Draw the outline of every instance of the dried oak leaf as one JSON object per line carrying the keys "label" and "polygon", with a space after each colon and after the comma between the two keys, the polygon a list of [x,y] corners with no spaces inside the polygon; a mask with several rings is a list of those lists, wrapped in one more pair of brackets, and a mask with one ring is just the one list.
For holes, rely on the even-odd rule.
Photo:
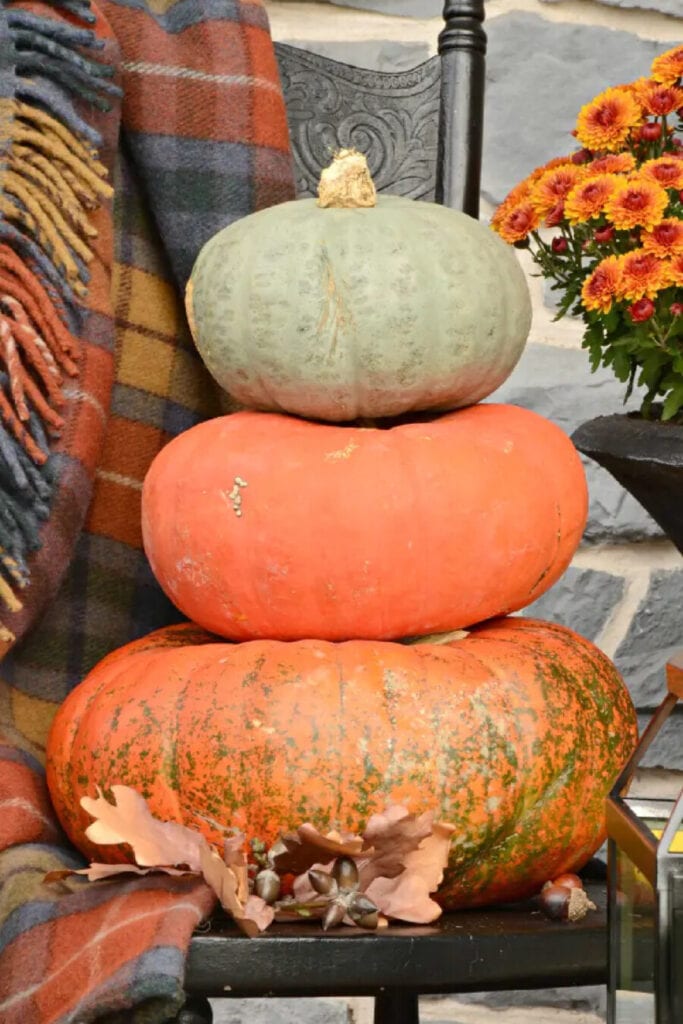
{"label": "dried oak leaf", "polygon": [[115,803],[109,803],[97,786],[98,798],[81,797],[81,805],[95,820],[86,830],[86,835],[90,841],[99,846],[125,843],[131,847],[137,866],[148,867],[186,865],[191,871],[201,872],[200,847],[207,844],[200,834],[174,822],[161,822],[152,815],[144,798],[132,788],[114,784],[111,788]]}
{"label": "dried oak leaf", "polygon": [[451,631],[420,636],[402,641],[404,644],[412,646],[419,646],[428,644],[433,645],[445,645],[465,639],[470,635],[470,631],[463,629],[457,629]]}
{"label": "dried oak leaf", "polygon": [[183,869],[158,866],[143,868],[130,864],[108,864],[93,862],[87,867],[82,869],[64,869],[48,872],[44,877],[43,882],[48,883],[60,881],[73,876],[85,876],[92,882],[127,874],[142,876],[156,872],[160,872],[176,877],[196,873]]}
{"label": "dried oak leaf", "polygon": [[[371,818],[363,835],[363,850],[353,856],[359,871],[358,891],[367,896],[385,916],[413,923],[429,923],[441,915],[441,907],[429,897],[440,885],[447,862],[453,826],[435,821],[433,811],[418,816],[397,805],[390,805],[386,811]],[[294,882],[294,892],[297,902],[304,904],[316,900],[317,896],[306,873],[302,873]],[[318,870],[329,871],[332,866],[328,858],[311,866]],[[344,923],[352,924],[348,917]]]}
{"label": "dried oak leaf", "polygon": [[431,827],[431,834],[422,840],[419,847],[405,854],[405,868],[402,873],[394,877],[379,876],[370,882],[364,890],[365,894],[385,916],[417,924],[429,923],[437,919],[443,910],[430,896],[440,886],[448,861],[450,842],[454,827],[443,822],[436,822]]}
{"label": "dried oak leaf", "polygon": [[229,866],[205,843],[201,851],[201,872],[206,882],[215,892],[223,908],[231,914],[240,928],[251,938],[271,925],[275,912],[263,900],[256,896],[244,896],[247,888],[246,877],[247,867],[244,861],[244,881],[240,878],[242,865]]}
{"label": "dried oak leaf", "polygon": [[273,868],[280,874],[288,874],[301,875],[320,862],[328,863],[340,856],[357,857],[363,848],[363,839],[352,836],[341,836],[337,833],[321,834],[311,823],[305,823],[294,832],[282,835],[271,851],[271,860]]}
{"label": "dried oak leaf", "polygon": [[432,835],[434,816],[433,812],[426,812],[419,816],[408,812],[403,806],[391,805],[382,813],[371,816],[363,835],[363,850],[361,854],[363,860],[358,863],[360,874],[360,890],[365,891],[374,878],[381,877],[387,879],[394,878],[402,874],[406,866],[408,856],[419,849],[422,842]]}
{"label": "dried oak leaf", "polygon": [[[216,894],[221,904],[234,918],[241,929],[251,937],[269,926],[273,918],[272,910],[258,897],[249,896],[247,860],[244,851],[244,837],[238,834],[225,840],[225,860],[212,850],[203,836],[184,826],[171,822],[161,822],[152,815],[144,798],[130,787],[115,785],[110,787],[116,803],[109,804],[98,787],[98,799],[81,798],[81,806],[96,819],[86,830],[86,835],[97,845],[129,844],[140,868],[130,865],[93,865],[80,872],[93,880],[132,871],[138,874],[160,871],[170,874],[185,874],[168,865],[187,865],[191,874],[200,874]],[[52,880],[58,880],[54,876],[66,877],[60,872],[54,872]]]}
{"label": "dried oak leaf", "polygon": [[234,873],[237,884],[237,896],[242,905],[247,902],[249,895],[249,883],[248,862],[244,850],[245,841],[242,833],[228,837],[224,841],[223,863]]}
{"label": "dried oak leaf", "polygon": [[245,843],[245,839],[243,833],[237,833],[229,836],[224,839],[224,862],[228,865],[238,864],[247,867],[247,862],[244,851]]}

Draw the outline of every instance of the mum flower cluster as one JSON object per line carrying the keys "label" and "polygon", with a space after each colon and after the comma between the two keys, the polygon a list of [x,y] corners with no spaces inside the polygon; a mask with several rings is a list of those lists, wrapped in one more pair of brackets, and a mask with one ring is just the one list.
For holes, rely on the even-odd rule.
{"label": "mum flower cluster", "polygon": [[573,134],[581,148],[539,167],[509,193],[492,218],[492,227],[506,242],[530,250],[543,275],[561,295],[558,317],[569,313],[583,318],[586,326],[583,343],[590,353],[592,370],[605,364],[627,385],[627,399],[636,383],[645,389],[641,415],[683,422],[683,45],[656,57],[649,76],[605,90],[580,110]]}

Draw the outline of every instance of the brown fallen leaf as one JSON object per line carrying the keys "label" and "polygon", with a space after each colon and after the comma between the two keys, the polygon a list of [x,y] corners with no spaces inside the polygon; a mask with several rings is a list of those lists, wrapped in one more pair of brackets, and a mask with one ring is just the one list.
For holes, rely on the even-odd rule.
{"label": "brown fallen leaf", "polygon": [[59,869],[47,872],[43,878],[43,883],[49,884],[64,880],[71,877],[76,873],[76,869]]}
{"label": "brown fallen leaf", "polygon": [[388,917],[419,924],[432,922],[441,915],[443,909],[429,896],[437,890],[443,879],[443,874],[448,862],[450,842],[454,827],[445,823],[437,822],[432,825],[431,834],[422,840],[418,849],[408,852],[405,857],[405,868],[401,874],[393,877],[380,876],[371,881],[365,890],[365,895]]}
{"label": "brown fallen leaf", "polygon": [[193,871],[200,872],[200,847],[205,841],[200,834],[174,822],[161,822],[152,815],[144,798],[132,788],[115,784],[111,788],[115,803],[111,805],[97,786],[98,798],[81,797],[81,806],[96,819],[86,830],[86,836],[97,846],[123,844],[131,846],[136,864],[141,867],[154,867],[170,865],[185,865]]}
{"label": "brown fallen leaf", "polygon": [[217,853],[206,845],[201,848],[201,872],[206,882],[216,894],[222,906],[232,914],[242,912],[242,906],[237,896],[238,886],[237,879],[232,869],[228,867]]}
{"label": "brown fallen leaf", "polygon": [[275,912],[273,908],[267,904],[259,897],[255,895],[250,895],[245,905],[244,910],[243,921],[249,924],[254,924],[259,931],[263,931],[267,929],[274,919]]}
{"label": "brown fallen leaf", "polygon": [[[416,815],[397,805],[390,805],[385,812],[372,816],[362,838],[333,832],[323,835],[309,823],[282,837],[269,852],[269,860],[276,872],[298,874],[294,887],[296,904],[310,903],[310,916],[319,916],[327,904],[311,886],[308,874],[309,868],[327,869],[339,858],[352,858],[358,869],[357,884],[347,888],[349,900],[364,896],[386,916],[416,923],[429,923],[442,912],[431,896],[443,879],[453,827],[444,823],[435,823],[433,812]],[[92,881],[128,873],[145,875],[158,870],[176,876],[186,874],[201,875],[240,928],[251,938],[269,926],[276,914],[295,909],[285,901],[272,907],[258,896],[249,894],[249,870],[243,834],[225,835],[223,859],[198,832],[172,822],[161,822],[152,815],[143,797],[128,786],[111,786],[114,803],[110,803],[98,788],[98,799],[82,798],[81,805],[96,819],[85,832],[97,845],[128,844],[138,864],[92,864],[86,869],[49,872],[44,881],[58,881],[74,875],[85,875]]]}
{"label": "brown fallen leaf", "polygon": [[171,876],[181,876],[195,873],[188,870],[159,866],[143,868],[130,864],[107,864],[94,862],[84,869],[69,869],[57,870],[47,873],[43,879],[45,883],[60,881],[72,876],[85,876],[91,882],[127,874],[142,876],[157,872],[165,873]]}
{"label": "brown fallen leaf", "polygon": [[418,850],[422,842],[432,834],[434,816],[433,812],[426,812],[419,816],[408,812],[405,808],[398,805],[390,805],[384,812],[371,817],[363,834],[364,846],[362,854],[363,860],[358,863],[360,874],[360,890],[365,891],[374,878],[380,877],[390,879],[399,876],[405,870],[407,857],[413,852]]}
{"label": "brown fallen leaf", "polygon": [[248,865],[245,852],[245,836],[241,833],[236,833],[226,837],[224,841],[224,861],[227,865],[238,864]]}
{"label": "brown fallen leaf", "polygon": [[339,833],[321,834],[311,823],[305,823],[294,832],[282,835],[270,852],[270,858],[273,868],[280,874],[290,874],[299,875],[304,873],[321,861],[328,863],[340,856],[354,857],[359,855],[363,847],[363,841],[360,837],[346,836],[337,838]]}
{"label": "brown fallen leaf", "polygon": [[258,897],[249,896],[248,872],[244,835],[236,834],[225,839],[225,860],[213,850],[202,835],[184,826],[171,822],[161,822],[152,815],[144,798],[130,787],[116,785],[111,787],[115,803],[111,805],[98,788],[98,799],[81,798],[81,806],[96,819],[86,830],[86,836],[99,845],[126,843],[130,846],[139,866],[94,864],[78,873],[86,874],[93,880],[127,872],[142,874],[160,870],[172,874],[186,874],[169,865],[187,865],[189,873],[201,875],[216,894],[224,909],[230,913],[244,932],[252,938],[271,923],[274,912]]}
{"label": "brown fallen leaf", "polygon": [[421,636],[402,641],[405,644],[413,646],[424,645],[447,645],[465,639],[470,635],[470,631],[463,629],[457,629],[452,631]]}
{"label": "brown fallen leaf", "polygon": [[[363,836],[363,851],[352,856],[359,871],[358,892],[364,894],[385,916],[413,923],[429,923],[441,915],[441,907],[429,897],[441,883],[447,862],[453,826],[435,821],[433,811],[415,816],[399,805],[390,805],[384,812],[371,817]],[[293,893],[298,904],[310,904],[319,899],[311,883],[308,873],[304,872],[294,880]],[[316,871],[330,872],[334,858],[311,865]],[[347,916],[344,923],[352,924]]]}
{"label": "brown fallen leaf", "polygon": [[233,867],[226,865],[219,855],[204,844],[201,853],[201,871],[205,880],[217,895],[221,904],[231,915],[241,929],[250,937],[254,937],[270,925],[274,916],[274,911],[263,900],[256,896],[249,896],[244,903],[240,898],[241,883]]}
{"label": "brown fallen leaf", "polygon": [[235,876],[237,884],[237,897],[241,904],[245,904],[249,896],[249,877],[248,862],[245,851],[245,838],[243,834],[239,833],[228,837],[224,841],[224,848],[223,861],[232,871]]}

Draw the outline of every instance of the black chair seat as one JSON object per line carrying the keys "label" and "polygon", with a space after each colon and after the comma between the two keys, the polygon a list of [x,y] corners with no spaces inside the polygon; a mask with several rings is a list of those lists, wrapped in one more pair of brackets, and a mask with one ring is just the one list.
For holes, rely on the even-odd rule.
{"label": "black chair seat", "polygon": [[216,914],[208,932],[194,936],[190,947],[186,985],[188,993],[211,997],[300,996],[375,996],[377,1024],[396,1024],[396,1007],[400,1007],[402,1022],[417,1022],[417,995],[568,986],[579,984],[604,984],[607,978],[606,891],[604,882],[591,882],[586,889],[599,909],[577,923],[555,922],[545,918],[534,901],[444,915],[434,926],[424,927],[394,925],[375,934],[345,927],[326,934],[314,923],[276,925],[258,939],[246,939],[229,920]]}

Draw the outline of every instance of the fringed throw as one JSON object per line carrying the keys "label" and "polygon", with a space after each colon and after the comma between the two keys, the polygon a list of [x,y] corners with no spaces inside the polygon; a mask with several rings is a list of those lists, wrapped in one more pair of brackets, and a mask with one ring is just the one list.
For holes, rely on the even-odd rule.
{"label": "fringed throw", "polygon": [[[0,190],[13,207],[12,220],[0,212],[0,291],[16,301],[3,306],[12,385],[5,357],[0,364],[0,389],[11,410],[15,432],[4,426],[0,489],[4,599],[0,602],[0,709],[0,1021],[4,1024],[91,1024],[126,1020],[126,1024],[160,1024],[175,1016],[183,1002],[184,959],[192,930],[212,905],[206,886],[157,876],[79,888],[41,882],[45,871],[77,866],[77,856],[55,824],[42,770],[46,733],[59,702],[97,660],[122,644],[178,618],[154,580],[142,548],[140,509],[142,482],[151,460],[171,437],[220,411],[218,396],[192,342],[183,316],[182,289],[198,250],[220,227],[259,208],[294,198],[287,123],[263,0],[108,0],[47,6],[36,0],[0,1],[0,136],[0,164],[41,195],[37,213],[21,196]],[[93,161],[114,166],[115,204],[101,191],[103,176]],[[71,137],[37,121],[41,114],[51,116]],[[126,97],[122,107],[109,86],[121,80]],[[44,400],[39,414],[27,376]],[[24,117],[13,104],[22,104],[35,113]],[[116,152],[120,113],[123,133]],[[17,72],[18,51],[26,69]]]}
{"label": "fringed throw", "polygon": [[[104,44],[91,29],[17,6],[5,7],[2,44],[7,50],[0,87],[0,606],[16,614],[22,607],[21,592],[29,583],[28,555],[39,547],[41,523],[49,516],[55,479],[50,455],[62,432],[65,379],[77,376],[80,346],[75,330],[79,320],[79,306],[87,294],[93,239],[97,236],[91,213],[112,194],[105,167],[98,157],[99,135],[77,109],[85,102],[104,112],[110,109],[112,98],[120,96],[120,88],[112,80],[115,68],[95,56]],[[53,0],[50,5],[88,26],[96,20],[86,0]],[[0,618],[6,647],[12,630],[2,626]]]}

